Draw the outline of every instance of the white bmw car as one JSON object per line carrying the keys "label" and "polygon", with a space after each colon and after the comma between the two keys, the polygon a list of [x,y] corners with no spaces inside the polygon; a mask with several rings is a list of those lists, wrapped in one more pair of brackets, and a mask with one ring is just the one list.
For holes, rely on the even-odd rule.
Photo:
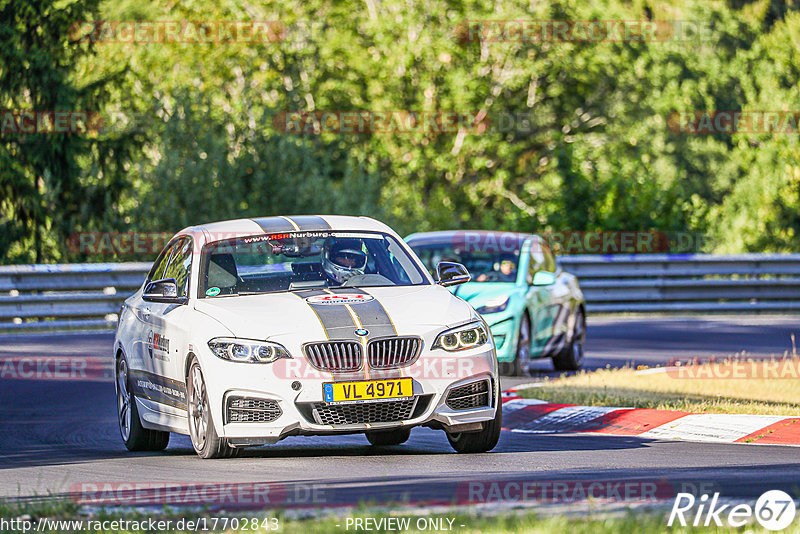
{"label": "white bmw car", "polygon": [[160,450],[166,447],[171,432],[188,434],[198,455],[204,458],[233,456],[244,447],[272,444],[288,436],[364,433],[372,445],[398,445],[408,440],[412,426],[442,429],[457,452],[487,452],[496,446],[500,434],[501,414],[496,352],[486,324],[468,303],[451,294],[445,287],[470,280],[469,273],[459,263],[440,263],[435,282],[409,247],[388,226],[369,218],[337,216],[294,216],[226,221],[187,228],[175,235],[157,258],[141,289],[124,302],[115,338],[117,409],[122,438],[129,450]]}

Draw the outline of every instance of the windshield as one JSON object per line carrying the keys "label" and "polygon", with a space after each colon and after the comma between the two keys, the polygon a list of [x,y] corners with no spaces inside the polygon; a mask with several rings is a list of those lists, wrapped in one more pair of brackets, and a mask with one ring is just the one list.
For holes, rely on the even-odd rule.
{"label": "windshield", "polygon": [[344,287],[373,287],[429,284],[423,273],[394,237],[386,234],[367,232],[292,232],[277,234],[254,236],[212,243],[204,247],[201,260],[200,298],[210,298],[229,295],[243,295],[317,288]]}
{"label": "windshield", "polygon": [[500,250],[495,246],[478,247],[471,243],[469,247],[455,246],[451,243],[418,244],[408,243],[431,273],[435,272],[437,264],[442,261],[462,263],[471,274],[473,282],[516,282],[518,268],[521,243],[512,248],[507,247]]}

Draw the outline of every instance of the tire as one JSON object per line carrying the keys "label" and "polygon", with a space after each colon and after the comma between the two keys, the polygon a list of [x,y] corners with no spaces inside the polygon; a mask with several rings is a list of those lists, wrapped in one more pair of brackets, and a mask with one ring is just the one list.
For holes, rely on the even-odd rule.
{"label": "tire", "polygon": [[560,371],[576,371],[580,369],[583,363],[584,355],[585,329],[585,320],[583,311],[579,309],[575,315],[575,324],[571,341],[567,345],[562,352],[552,358],[555,370]]}
{"label": "tire", "polygon": [[131,451],[160,451],[166,448],[169,442],[170,432],[147,429],[142,426],[135,397],[130,386],[131,382],[128,364],[124,354],[117,359],[115,374],[115,385],[117,401],[117,410],[118,420],[121,436],[127,449]]}
{"label": "tire", "polygon": [[373,431],[364,433],[372,446],[390,446],[399,445],[406,442],[410,436],[411,428],[407,427],[398,428],[386,431]]}
{"label": "tire", "polygon": [[499,362],[499,371],[502,376],[525,376],[530,359],[531,328],[530,321],[528,314],[524,312],[520,321],[520,326],[517,337],[517,349],[514,360],[510,362]]}
{"label": "tire", "polygon": [[191,441],[195,451],[202,459],[227,458],[238,456],[241,450],[231,447],[225,438],[220,438],[216,431],[210,412],[208,398],[202,371],[198,361],[193,358],[187,378],[188,416],[188,423]]}
{"label": "tire", "polygon": [[488,452],[495,448],[499,440],[502,424],[502,405],[498,403],[495,418],[490,421],[484,422],[484,428],[478,432],[447,434],[448,441],[455,451],[459,453],[481,453]]}

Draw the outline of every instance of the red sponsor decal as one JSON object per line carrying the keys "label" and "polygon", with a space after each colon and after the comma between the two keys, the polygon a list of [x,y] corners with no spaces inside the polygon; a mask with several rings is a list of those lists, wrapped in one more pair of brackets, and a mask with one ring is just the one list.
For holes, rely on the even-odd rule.
{"label": "red sponsor decal", "polygon": [[334,295],[321,295],[309,297],[305,300],[310,304],[355,304],[367,302],[374,300],[374,296],[363,294],[338,294]]}

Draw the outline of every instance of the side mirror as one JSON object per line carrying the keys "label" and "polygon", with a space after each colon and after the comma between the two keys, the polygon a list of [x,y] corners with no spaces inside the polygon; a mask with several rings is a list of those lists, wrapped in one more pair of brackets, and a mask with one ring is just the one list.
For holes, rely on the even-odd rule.
{"label": "side mirror", "polygon": [[440,262],[437,266],[437,273],[438,281],[437,283],[445,287],[461,284],[471,280],[471,276],[465,266],[459,263],[447,262]]}
{"label": "side mirror", "polygon": [[548,286],[554,284],[556,280],[556,277],[554,273],[546,271],[539,271],[535,273],[532,282],[532,286]]}
{"label": "side mirror", "polygon": [[178,296],[177,281],[173,278],[151,281],[145,288],[142,298],[147,301],[167,303],[180,303],[186,300]]}

